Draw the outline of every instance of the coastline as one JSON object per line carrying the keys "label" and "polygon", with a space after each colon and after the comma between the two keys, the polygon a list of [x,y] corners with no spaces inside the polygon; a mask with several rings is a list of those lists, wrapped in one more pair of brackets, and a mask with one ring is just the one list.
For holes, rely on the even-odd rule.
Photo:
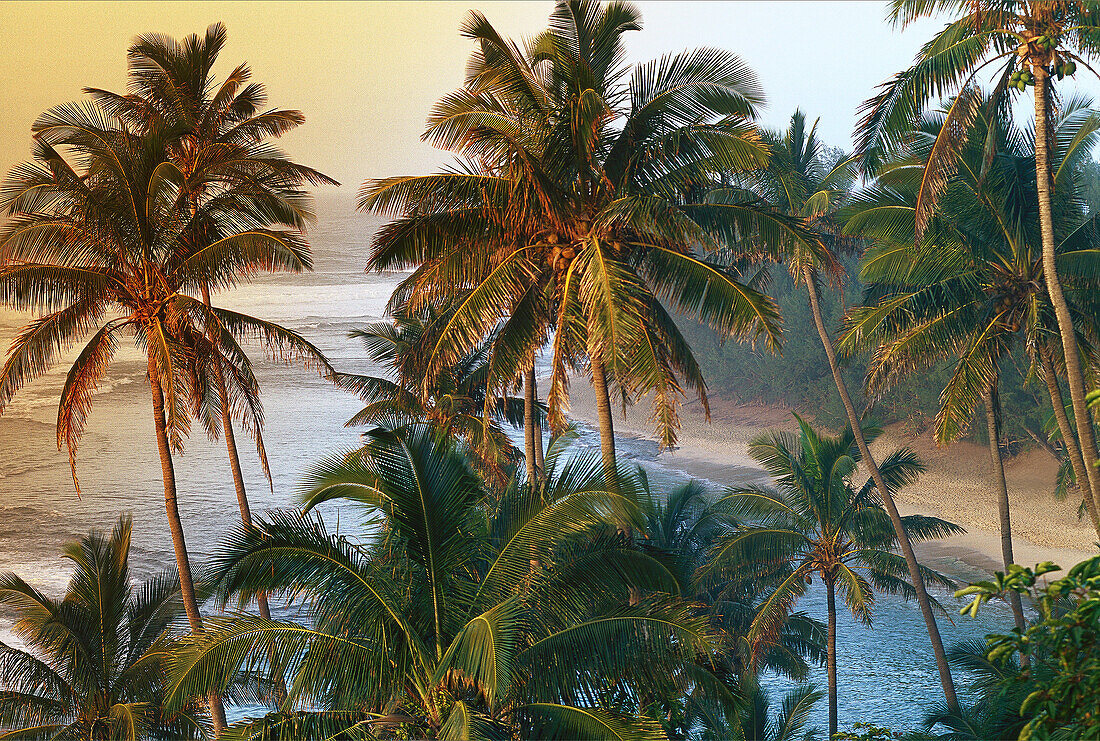
{"label": "coastline", "polygon": [[[895,496],[901,515],[920,514],[940,517],[965,527],[967,533],[915,546],[923,563],[960,579],[979,579],[1003,568],[996,501],[992,492],[987,448],[965,441],[939,449],[929,436],[903,433],[900,425],[892,425],[871,447],[876,455],[903,445],[916,451],[927,468],[916,483]],[[788,408],[758,404],[745,405],[711,396],[711,420],[707,422],[699,401],[686,401],[680,411],[682,427],[676,449],[658,453],[657,462],[667,468],[720,485],[757,483],[766,485],[768,478],[748,455],[748,441],[765,430],[796,430],[797,424]],[[1005,462],[1013,530],[1013,561],[1025,566],[1051,560],[1065,569],[1095,553],[1095,536],[1087,520],[1077,518],[1075,502],[1057,500],[1053,494],[1057,463],[1043,450],[1029,450]],[[616,435],[655,441],[646,402],[626,408],[613,405]],[[569,417],[595,427],[594,395],[586,378],[576,377],[571,381]]]}

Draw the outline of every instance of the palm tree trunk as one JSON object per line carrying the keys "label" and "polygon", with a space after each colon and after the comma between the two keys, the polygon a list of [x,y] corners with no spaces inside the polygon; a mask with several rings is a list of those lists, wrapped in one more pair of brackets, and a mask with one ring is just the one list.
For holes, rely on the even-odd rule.
{"label": "palm tree trunk", "polygon": [[836,643],[837,614],[835,596],[835,585],[831,577],[825,580],[827,591],[828,625],[827,644],[827,660],[829,716],[829,738],[833,737],[838,731],[838,693]]}
{"label": "palm tree trunk", "polygon": [[592,378],[600,437],[602,458],[606,476],[610,484],[617,480],[617,471],[613,419],[608,386],[604,366],[601,360],[592,359],[591,364]]}
{"label": "palm tree trunk", "polygon": [[[618,482],[613,420],[608,385],[602,361],[592,360],[591,365],[601,443],[601,450],[605,475],[608,487],[617,487]],[[632,585],[629,589],[628,604],[632,606],[638,605],[641,600],[641,592],[637,586]],[[633,531],[630,523],[624,523],[618,528],[628,543],[633,541]]]}
{"label": "palm tree trunk", "polygon": [[536,418],[535,409],[536,402],[534,380],[534,365],[525,372],[524,379],[524,425],[525,463],[527,471],[527,479],[533,491],[537,488],[540,477],[540,473],[536,458],[535,422]]}
{"label": "palm tree trunk", "polygon": [[1036,64],[1033,68],[1035,97],[1035,158],[1041,231],[1044,280],[1054,309],[1062,342],[1067,381],[1090,494],[1095,508],[1100,512],[1100,473],[1097,469],[1097,447],[1093,426],[1085,400],[1086,393],[1080,354],[1072,318],[1057,273],[1051,201],[1052,184],[1048,146],[1048,110],[1047,99],[1049,79],[1045,66]]}
{"label": "palm tree trunk", "polygon": [[833,377],[846,412],[863,461],[869,470],[889,515],[902,553],[906,561],[919,606],[926,624],[947,705],[953,711],[958,711],[958,703],[954,685],[939,629],[916,557],[892,496],[870,451],[862,430],[861,422],[844,382],[834,348],[825,326],[817,291],[809,266],[803,268],[803,277],[808,291],[813,318],[829,362]]}
{"label": "palm tree trunk", "polygon": [[[1000,447],[1000,419],[1001,411],[997,385],[995,380],[990,386],[985,397],[986,413],[992,471],[997,493],[1002,559],[1006,574],[1014,562],[1009,501],[1003,459]],[[1013,613],[1016,626],[1022,632],[1026,627],[1020,595],[1015,592],[1010,592],[1009,600]]]}
{"label": "palm tree trunk", "polygon": [[[203,629],[202,618],[199,610],[177,499],[177,490],[172,457],[167,432],[163,393],[153,356],[149,355],[148,363],[149,382],[151,391],[154,421],[163,479],[166,512],[174,549],[180,583],[182,600],[192,632],[201,633]],[[216,738],[220,738],[226,729],[225,715],[220,696],[216,692],[207,696]]]}
{"label": "palm tree trunk", "polygon": [[1065,412],[1065,407],[1050,349],[1043,344],[1039,349],[1040,362],[1066,454],[1073,470],[1077,488],[1096,532],[1100,537],[1100,518],[1088,488],[1088,480],[1084,464],[1074,431]]}
{"label": "palm tree trunk", "polygon": [[537,379],[533,367],[530,376],[530,383],[532,390],[532,394],[535,405],[534,429],[534,438],[535,460],[536,467],[539,472],[540,477],[545,477],[546,473],[545,464],[545,456],[542,423],[541,415],[538,412],[538,399],[539,401]]}
{"label": "palm tree trunk", "polygon": [[[248,529],[252,526],[251,514],[237,448],[223,369],[219,358],[215,357],[213,361],[213,369],[219,395],[222,426],[242,524]],[[280,706],[287,696],[287,686],[281,676],[274,680],[274,699]],[[271,620],[270,608],[266,594],[261,592],[256,597],[259,615],[266,620]],[[208,286],[204,283],[201,288],[201,297],[208,311],[211,307],[211,300]],[[213,332],[211,329],[211,341],[214,342]]]}

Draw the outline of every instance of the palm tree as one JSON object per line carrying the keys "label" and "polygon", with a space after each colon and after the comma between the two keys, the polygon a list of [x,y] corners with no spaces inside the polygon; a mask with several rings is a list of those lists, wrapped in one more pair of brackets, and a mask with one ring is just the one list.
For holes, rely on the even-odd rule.
{"label": "palm tree", "polygon": [[[352,332],[350,336],[361,340],[370,360],[389,369],[396,380],[379,376],[340,374],[339,385],[360,395],[367,404],[347,422],[346,426],[397,426],[425,421],[437,426],[447,435],[464,441],[477,458],[481,472],[497,477],[507,474],[518,453],[502,426],[506,423],[514,426],[525,425],[530,417],[532,426],[541,426],[545,413],[538,405],[533,412],[526,407],[533,399],[506,396],[488,400],[492,415],[487,419],[482,413],[487,404],[491,339],[438,375],[429,389],[424,389],[423,351],[431,342],[434,329],[447,318],[447,311],[430,308],[419,315],[398,315],[390,322],[378,322]],[[525,434],[528,442],[526,459],[528,480],[534,484],[539,469],[533,446],[534,434]]]}
{"label": "palm tree", "polygon": [[[705,622],[666,590],[675,591],[675,581],[659,562],[629,546],[609,523],[639,517],[631,498],[605,486],[601,462],[594,455],[547,455],[548,475],[541,500],[516,487],[496,495],[485,488],[457,443],[424,425],[368,432],[369,442],[358,453],[335,455],[314,467],[304,485],[308,508],[338,498],[351,499],[382,518],[382,527],[365,539],[328,533],[321,520],[285,513],[234,534],[213,563],[223,597],[246,601],[257,591],[289,592],[308,597],[312,616],[308,625],[238,614],[218,619],[210,631],[191,638],[175,660],[172,688],[176,700],[224,687],[240,673],[260,667],[269,649],[295,678],[282,711],[245,725],[242,731],[267,738],[327,738],[365,734],[378,727],[422,738],[664,738],[659,725],[637,712],[613,710],[595,700],[617,686],[636,696],[681,691],[670,683],[682,665],[714,644]],[[614,597],[630,585],[647,591],[647,600],[629,607]]]}
{"label": "palm tree", "polygon": [[[467,351],[506,318],[521,315],[521,298],[537,292],[546,295],[544,322],[553,332],[549,409],[552,427],[563,426],[569,371],[588,365],[595,388],[602,452],[608,471],[616,470],[610,389],[616,385],[625,399],[652,393],[655,423],[663,445],[674,445],[683,385],[695,388],[705,404],[705,385],[694,358],[661,302],[709,324],[726,337],[763,338],[773,348],[779,340],[779,318],[773,301],[743,283],[735,272],[702,256],[749,233],[775,243],[781,233],[798,232],[797,222],[762,205],[757,197],[738,189],[714,189],[702,203],[687,197],[722,173],[761,166],[768,156],[751,121],[761,100],[753,73],[734,55],[714,49],[689,50],[628,70],[623,64],[622,34],[639,27],[639,15],[630,4],[561,1],[552,12],[549,29],[523,49],[499,36],[481,14],[472,14],[463,32],[480,43],[465,87],[439,103],[424,137],[463,156],[502,164],[486,173],[475,166],[427,177],[399,177],[367,183],[360,207],[400,218],[376,238],[370,266],[375,269],[419,268],[410,281],[417,291],[446,294],[470,291],[440,338],[428,368],[439,368]],[[535,342],[551,333],[541,325],[526,332]],[[525,344],[510,353],[525,359],[537,345]]]}
{"label": "palm tree", "polygon": [[834,222],[835,213],[850,187],[853,175],[851,159],[842,157],[838,162],[829,162],[822,144],[815,136],[816,124],[806,131],[804,116],[796,110],[786,134],[771,133],[768,137],[773,145],[773,154],[766,171],[754,173],[750,183],[781,209],[805,219],[818,237],[818,249],[811,250],[798,240],[786,239],[780,248],[792,277],[806,287],[812,316],[834,380],[863,461],[879,489],[908,568],[932,647],[946,701],[951,708],[957,706],[954,683],[931,601],[921,577],[921,570],[896,505],[863,434],[861,416],[857,412],[842,374],[835,347],[826,326],[821,306],[819,281],[821,276],[838,276],[842,268],[834,250],[847,246]]}
{"label": "palm tree", "polygon": [[902,144],[930,101],[952,92],[956,93],[929,158],[916,206],[916,234],[919,239],[948,180],[958,167],[958,159],[968,131],[982,105],[982,96],[973,81],[982,71],[996,71],[998,82],[986,106],[998,108],[1009,104],[1012,92],[1034,85],[1035,165],[1044,281],[1057,322],[1079,449],[1094,507],[1100,512],[1100,474],[1096,439],[1086,404],[1085,379],[1072,309],[1066,298],[1058,270],[1056,230],[1052,192],[1055,169],[1052,152],[1058,103],[1052,77],[1073,76],[1078,62],[1085,65],[1100,52],[1100,10],[1094,4],[1070,0],[981,0],[966,3],[896,0],[890,15],[900,26],[946,9],[960,14],[921,49],[914,64],[882,85],[879,93],[863,105],[865,115],[857,130],[858,146],[865,166],[870,170]]}
{"label": "palm tree", "polygon": [[64,555],[75,567],[63,596],[58,600],[45,595],[11,572],[0,576],[0,603],[16,611],[14,631],[27,650],[0,643],[0,739],[78,739],[88,741],[201,738],[204,725],[191,706],[169,714],[163,707],[163,665],[171,640],[171,627],[183,613],[179,582],[175,574],[163,574],[139,584],[132,581],[129,567],[131,520],[122,516],[110,534],[95,530],[65,548]]}
{"label": "palm tree", "polygon": [[[210,26],[202,37],[192,33],[181,42],[167,36],[152,33],[138,37],[129,49],[128,94],[122,95],[96,88],[85,89],[110,114],[122,117],[138,132],[165,131],[166,157],[182,172],[181,196],[195,214],[201,204],[216,200],[223,204],[223,215],[237,207],[242,230],[256,226],[291,230],[306,258],[309,250],[301,232],[314,217],[310,198],[303,185],[337,184],[315,170],[296,164],[268,142],[305,122],[300,111],[276,109],[261,110],[267,97],[263,83],[249,83],[252,74],[247,64],[238,65],[219,85],[212,71],[227,38],[227,28],[218,22]],[[252,518],[235,438],[232,407],[222,363],[215,359],[212,366],[214,384],[220,401],[220,430],[224,436],[241,517],[246,526]],[[261,465],[271,480],[262,437],[262,407],[254,407],[241,407],[242,421],[255,440]],[[274,264],[262,253],[239,268],[242,278]],[[197,249],[218,238],[216,231],[192,230]],[[271,617],[265,594],[257,597],[259,614]],[[202,301],[210,307],[210,282],[199,285]],[[301,267],[311,267],[307,258]]]}
{"label": "palm tree", "polygon": [[[917,592],[901,575],[908,573],[906,561],[895,553],[897,539],[873,478],[860,485],[853,481],[860,458],[859,447],[850,429],[837,436],[821,435],[799,418],[800,433],[767,433],[752,440],[749,454],[773,477],[776,488],[747,487],[731,490],[726,497],[732,511],[747,519],[744,525],[715,543],[711,560],[701,573],[706,580],[719,580],[731,574],[778,575],[782,580],[766,599],[753,624],[750,640],[773,634],[816,576],[826,588],[828,616],[827,664],[829,691],[829,736],[837,732],[837,710],[836,597],[839,592],[853,616],[870,626],[877,591],[913,597]],[[914,481],[923,467],[911,452],[902,448],[886,457],[878,468],[891,493]],[[961,527],[937,518],[915,515],[903,518],[904,531],[913,542],[964,532]],[[952,587],[948,578],[922,566],[921,578]],[[864,436],[873,440],[878,430],[864,429]]]}
{"label": "palm tree", "polygon": [[701,482],[691,481],[667,491],[654,492],[644,471],[640,470],[636,475],[640,483],[642,513],[645,519],[645,548],[665,559],[681,585],[681,593],[706,606],[715,629],[721,631],[728,639],[719,656],[708,658],[712,664],[722,664],[731,676],[747,676],[753,673],[770,672],[800,680],[808,673],[808,662],[824,662],[825,625],[803,613],[790,613],[776,635],[750,643],[746,640],[768,583],[752,579],[734,580],[717,588],[699,582],[695,576],[707,565],[714,542],[737,530],[738,522],[727,499],[714,500],[712,493]]}
{"label": "palm tree", "polygon": [[[972,125],[967,146],[960,153],[958,171],[944,187],[920,240],[915,242],[913,213],[929,155],[943,121],[941,116],[931,115],[914,134],[909,155],[885,165],[875,186],[854,196],[846,229],[875,240],[864,259],[860,277],[867,287],[867,306],[852,310],[842,348],[876,347],[868,373],[869,383],[876,390],[900,377],[950,356],[955,367],[941,395],[934,437],[943,445],[965,434],[976,406],[984,404],[1000,523],[1004,569],[1014,563],[1007,487],[1001,451],[1000,369],[1016,345],[1024,344],[1039,355],[1057,330],[1042,276],[1043,265],[1033,177],[1027,174],[1034,155],[1033,143],[1005,117],[1008,111],[996,111],[992,120],[979,113]],[[1088,241],[1092,234],[1074,189],[1074,174],[1082,157],[1087,157],[1100,123],[1080,101],[1055,126],[1060,191],[1055,213],[1060,234],[1071,236],[1057,245],[1059,260],[1077,291],[1095,290],[1096,265]],[[1012,601],[1017,626],[1022,630],[1026,622],[1018,595]],[[1084,500],[1095,525],[1099,524],[1090,494]]]}
{"label": "palm tree", "polygon": [[[817,728],[807,727],[813,707],[823,696],[813,685],[802,685],[789,691],[783,697],[777,713],[773,707],[771,693],[760,685],[755,678],[750,677],[743,683],[748,700],[744,709],[739,715],[745,741],[811,741],[817,737]],[[704,736],[701,741],[729,737],[720,735]]]}
{"label": "palm tree", "polygon": [[[57,423],[59,447],[67,447],[76,484],[75,454],[99,383],[106,374],[120,339],[128,334],[145,353],[166,506],[185,610],[193,631],[203,630],[178,505],[172,450],[180,451],[194,416],[210,426],[217,413],[211,406],[213,363],[222,364],[229,398],[243,407],[258,409],[257,382],[238,340],[245,337],[263,342],[271,352],[310,361],[332,372],[320,352],[296,333],[259,319],[206,305],[188,294],[204,285],[233,279],[244,266],[265,261],[272,267],[297,271],[307,264],[308,253],[291,234],[258,226],[238,231],[240,211],[215,199],[192,210],[181,198],[183,175],[165,156],[165,139],[157,132],[137,133],[96,105],[55,107],[35,123],[34,161],[15,167],[0,192],[0,205],[11,217],[0,231],[0,301],[13,308],[44,313],[20,331],[0,372],[0,413],[20,388],[56,364],[62,352],[90,336],[71,367],[62,390]],[[216,697],[212,708],[216,732],[224,725]],[[225,225],[216,240],[209,232],[213,224]],[[78,164],[74,168],[56,147],[63,147]],[[191,230],[200,230],[208,238],[195,240]]]}
{"label": "palm tree", "polygon": [[737,579],[717,586],[705,585],[694,577],[707,565],[714,542],[736,531],[737,523],[727,498],[716,502],[703,483],[694,480],[666,491],[654,491],[645,472],[638,470],[642,511],[645,521],[644,549],[665,561],[681,585],[681,594],[704,606],[713,629],[725,638],[712,655],[703,658],[710,671],[726,685],[730,692],[741,697],[745,706],[731,716],[706,692],[668,698],[660,711],[670,738],[795,738],[802,730],[806,714],[820,696],[806,685],[785,697],[781,714],[769,722],[769,696],[755,681],[760,673],[770,673],[803,682],[809,670],[808,662],[825,663],[826,626],[802,612],[790,613],[769,639],[749,641],[753,623],[762,605],[762,597],[775,580]]}

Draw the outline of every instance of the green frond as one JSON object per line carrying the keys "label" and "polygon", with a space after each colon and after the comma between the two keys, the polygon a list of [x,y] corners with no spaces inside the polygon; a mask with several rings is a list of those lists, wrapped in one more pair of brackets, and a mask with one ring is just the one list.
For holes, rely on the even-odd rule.
{"label": "green frond", "polygon": [[522,705],[517,710],[526,715],[539,738],[567,741],[571,739],[583,738],[595,741],[663,741],[666,736],[660,724],[650,718],[642,716],[621,716],[599,708],[575,707],[544,702]]}

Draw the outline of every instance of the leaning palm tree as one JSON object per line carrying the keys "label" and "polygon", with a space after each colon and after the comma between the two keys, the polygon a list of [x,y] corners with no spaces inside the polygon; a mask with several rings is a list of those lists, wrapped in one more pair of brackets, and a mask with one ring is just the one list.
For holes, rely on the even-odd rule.
{"label": "leaning palm tree", "polygon": [[892,20],[903,26],[920,17],[948,10],[959,15],[921,49],[913,65],[882,85],[879,93],[863,105],[865,115],[856,132],[863,165],[870,171],[902,145],[927,106],[946,94],[956,93],[927,162],[916,206],[916,236],[920,238],[946,185],[957,168],[967,133],[983,105],[983,97],[974,81],[979,74],[995,73],[998,81],[987,103],[986,110],[1009,105],[1014,91],[1024,92],[1029,85],[1034,86],[1035,168],[1044,281],[1056,320],[1074,419],[1075,433],[1094,506],[1100,512],[1100,479],[1097,444],[1085,398],[1087,391],[1072,309],[1064,291],[1058,265],[1054,199],[1053,125],[1059,104],[1053,80],[1074,75],[1077,64],[1100,58],[1100,11],[1094,3],[1077,0],[980,0],[964,2],[927,2],[923,0],[895,0],[891,12]]}
{"label": "leaning palm tree", "polygon": [[[418,178],[402,177],[367,183],[360,207],[400,218],[377,238],[370,264],[375,269],[416,267],[409,289],[432,295],[469,291],[430,357],[430,371],[465,353],[506,318],[524,315],[522,297],[542,294],[549,309],[544,318],[553,335],[549,405],[551,425],[563,426],[569,373],[585,367],[592,374],[605,466],[616,470],[610,389],[617,387],[625,400],[650,393],[654,404],[653,419],[663,445],[674,445],[683,388],[694,388],[705,404],[705,384],[696,362],[664,306],[711,324],[725,337],[761,338],[774,348],[780,335],[776,305],[726,266],[703,255],[751,234],[770,244],[789,231],[802,236],[796,221],[765,206],[755,195],[734,189],[714,189],[704,201],[689,197],[723,172],[760,167],[768,155],[751,121],[762,99],[753,73],[736,56],[713,48],[688,51],[629,69],[623,64],[623,33],[641,27],[637,11],[629,4],[562,1],[555,6],[548,30],[523,48],[501,37],[481,14],[472,14],[463,32],[480,43],[464,88],[439,103],[424,137],[464,157],[497,165],[486,172],[473,164],[456,171]],[[532,345],[515,345],[509,354],[527,359]],[[551,334],[538,326],[525,333],[536,340]]]}
{"label": "leaning palm tree", "polygon": [[[827,665],[829,692],[829,735],[837,732],[837,593],[857,619],[871,625],[876,591],[913,597],[917,592],[901,575],[907,574],[907,563],[895,551],[898,542],[874,478],[860,484],[854,480],[861,453],[850,429],[835,437],[820,434],[799,418],[800,433],[767,433],[751,441],[749,454],[774,478],[776,488],[750,487],[733,489],[726,497],[732,511],[744,518],[744,525],[718,541],[701,575],[708,582],[739,574],[780,579],[756,617],[750,635],[751,641],[773,634],[816,576],[826,589],[828,616]],[[914,481],[923,467],[912,452],[902,449],[887,456],[878,468],[891,493]],[[903,518],[904,530],[912,542],[962,533],[961,527],[937,518],[915,515]],[[921,578],[950,587],[953,582],[935,571],[921,567]],[[864,437],[873,439],[878,431],[865,428]]]}
{"label": "leaning palm tree", "polygon": [[786,133],[771,132],[766,136],[772,145],[772,156],[766,169],[753,173],[749,181],[752,187],[785,212],[803,218],[818,238],[819,249],[809,251],[802,241],[784,238],[781,253],[794,280],[806,287],[811,314],[863,461],[878,486],[908,568],[929,637],[947,704],[957,706],[953,679],[932,604],[920,575],[921,570],[896,505],[862,432],[862,422],[849,393],[821,307],[821,277],[838,278],[842,268],[836,252],[852,246],[839,232],[835,219],[837,208],[846,196],[853,180],[853,159],[843,156],[831,162],[823,144],[816,136],[816,123],[807,130],[805,116],[797,110]]}
{"label": "leaning palm tree", "polygon": [[[1005,570],[1014,562],[1008,495],[1001,449],[1000,371],[1015,347],[1025,346],[1036,355],[1044,355],[1057,328],[1042,277],[1043,265],[1033,177],[1028,176],[1034,154],[1032,141],[1006,118],[1008,111],[996,111],[992,120],[978,113],[959,159],[960,169],[945,185],[920,240],[915,240],[913,214],[930,152],[944,119],[931,115],[914,134],[908,155],[885,164],[875,185],[854,196],[846,229],[875,240],[862,261],[861,278],[867,288],[866,306],[852,310],[841,349],[874,348],[867,381],[876,392],[902,376],[949,358],[954,368],[941,396],[934,434],[940,445],[952,442],[966,432],[976,407],[984,405],[1001,531],[1002,554]],[[1062,273],[1071,279],[1074,292],[1096,291],[1097,264],[1088,221],[1075,193],[1074,174],[1082,157],[1087,157],[1100,123],[1086,106],[1078,104],[1056,123],[1055,156],[1060,163],[1055,214],[1060,240],[1057,250]],[[1018,629],[1026,626],[1018,594],[1012,604]],[[1099,524],[1090,494],[1083,498],[1095,526]],[[1078,312],[1077,327],[1091,323]]]}
{"label": "leaning palm tree", "polygon": [[27,648],[22,649],[0,643],[0,739],[70,739],[82,741],[138,741],[144,739],[202,738],[205,724],[193,706],[169,713],[164,710],[163,668],[171,641],[171,627],[182,614],[179,581],[174,574],[166,574],[135,584],[129,570],[131,520],[123,516],[110,534],[94,530],[62,551],[74,568],[64,595],[58,599],[47,596],[15,574],[0,575],[0,604],[16,611],[15,633]]}
{"label": "leaning palm tree", "polygon": [[[167,158],[182,173],[181,197],[195,213],[212,200],[222,202],[221,218],[233,215],[242,231],[250,228],[289,229],[306,258],[309,250],[301,232],[314,217],[310,198],[303,185],[336,184],[318,171],[296,164],[268,141],[299,126],[305,119],[299,110],[262,109],[267,96],[263,84],[249,81],[252,73],[247,64],[239,64],[219,85],[212,70],[227,39],[227,29],[221,22],[210,26],[202,37],[193,34],[180,41],[156,33],[139,36],[129,48],[128,93],[123,95],[96,88],[85,89],[104,110],[127,121],[138,132],[163,131]],[[222,363],[215,359],[211,366],[220,408],[220,423],[209,431],[223,433],[242,522],[249,524],[251,513],[234,433],[233,410]],[[257,397],[255,406],[242,406],[238,411],[242,424],[255,440],[260,463],[271,480],[262,435],[263,412]],[[197,249],[219,238],[216,228],[197,228],[188,232]],[[272,265],[262,254],[239,267],[241,279]],[[271,617],[266,595],[257,598],[260,615]],[[209,307],[211,282],[199,285],[202,301]],[[224,276],[214,286],[225,283],[231,276]],[[311,266],[307,258],[301,267]]]}
{"label": "leaning palm tree", "polygon": [[[681,666],[714,644],[704,620],[665,590],[675,590],[675,580],[658,562],[626,544],[610,523],[639,517],[631,498],[606,486],[601,463],[594,455],[547,456],[549,475],[540,500],[518,487],[493,495],[474,472],[464,451],[453,441],[424,425],[371,432],[363,450],[326,459],[310,472],[305,483],[307,507],[344,497],[384,519],[372,535],[330,534],[319,519],[285,513],[234,534],[213,563],[223,599],[246,600],[258,590],[307,595],[312,617],[308,625],[238,614],[218,619],[210,631],[193,637],[176,657],[171,686],[175,700],[222,689],[240,675],[263,667],[269,654],[295,678],[281,711],[241,725],[247,737],[290,738],[364,737],[381,730],[421,738],[664,738],[659,725],[643,715],[594,705],[593,700],[610,687],[620,687],[635,697],[681,690],[669,684]],[[629,585],[646,590],[647,600],[627,607],[615,596]]]}
{"label": "leaning palm tree", "polygon": [[[212,201],[193,209],[181,198],[183,175],[165,156],[165,140],[156,131],[137,133],[95,105],[66,105],[44,114],[36,123],[34,161],[16,167],[0,191],[0,205],[11,217],[0,231],[0,301],[13,308],[40,313],[15,339],[0,374],[0,413],[18,390],[56,364],[64,351],[85,339],[62,388],[57,422],[58,446],[67,448],[76,485],[76,453],[97,388],[107,372],[120,341],[129,335],[145,354],[166,507],[185,609],[193,631],[203,630],[178,504],[173,451],[179,452],[195,416],[210,427],[218,412],[213,405],[213,363],[222,364],[229,399],[240,406],[256,409],[258,384],[239,340],[249,338],[263,342],[269,351],[287,358],[302,358],[332,372],[320,352],[298,334],[254,317],[206,305],[191,295],[204,285],[234,279],[244,267],[264,260],[272,269],[301,270],[309,256],[292,234],[260,228],[237,229],[236,208],[222,218],[223,203]],[[216,731],[224,725],[215,697],[213,711]],[[209,237],[196,241],[190,232],[201,228]],[[213,224],[225,225],[215,240],[209,232]],[[72,165],[59,146],[78,164]]]}

